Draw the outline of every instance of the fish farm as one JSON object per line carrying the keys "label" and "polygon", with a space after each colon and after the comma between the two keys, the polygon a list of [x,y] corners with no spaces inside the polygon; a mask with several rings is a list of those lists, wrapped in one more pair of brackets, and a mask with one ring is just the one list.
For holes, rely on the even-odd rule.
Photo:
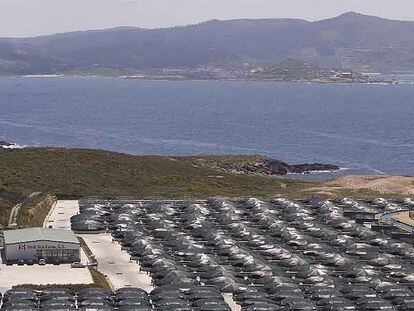
{"label": "fish farm", "polygon": [[67,288],[49,288],[42,291],[26,288],[17,288],[9,290],[4,294],[3,299],[2,310],[25,311],[39,310],[56,311],[72,311],[76,310],[87,311],[95,310],[106,311],[118,310],[123,311],[180,310],[230,310],[219,291],[213,287],[203,286],[197,286],[177,287],[164,287],[156,288],[150,293],[138,288],[120,288],[113,293],[107,290],[100,288],[86,288],[76,292]]}
{"label": "fish farm", "polygon": [[[88,233],[109,232],[129,255],[131,260],[139,265],[140,269],[150,275],[155,289],[147,295],[140,291],[130,293],[149,303],[137,306],[133,297],[130,305],[117,300],[117,296],[103,295],[102,307],[126,310],[230,310],[222,295],[230,295],[242,311],[298,310],[414,310],[414,248],[412,244],[412,229],[397,217],[400,213],[409,213],[414,207],[414,202],[409,199],[398,201],[379,199],[362,201],[347,199],[326,201],[308,200],[296,201],[280,198],[264,201],[255,198],[235,200],[216,198],[200,201],[144,201],[129,199],[108,200],[97,198],[84,198],[79,201],[80,212],[71,218],[72,229],[76,232]],[[79,308],[85,307],[81,298]]]}

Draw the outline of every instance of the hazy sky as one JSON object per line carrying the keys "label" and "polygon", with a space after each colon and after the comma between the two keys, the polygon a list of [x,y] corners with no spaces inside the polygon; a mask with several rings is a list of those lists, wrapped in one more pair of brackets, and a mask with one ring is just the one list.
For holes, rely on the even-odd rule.
{"label": "hazy sky", "polygon": [[192,24],[211,19],[258,18],[273,18],[282,17],[301,18],[311,20],[321,19],[335,16],[347,11],[355,11],[395,19],[414,20],[414,0],[0,0],[0,36],[28,36],[78,30],[107,28],[118,26],[134,26],[152,28]]}

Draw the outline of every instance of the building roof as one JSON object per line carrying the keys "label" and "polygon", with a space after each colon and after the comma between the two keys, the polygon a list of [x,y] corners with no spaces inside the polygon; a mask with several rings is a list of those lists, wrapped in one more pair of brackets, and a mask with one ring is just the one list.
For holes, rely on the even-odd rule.
{"label": "building roof", "polygon": [[4,231],[4,244],[14,244],[27,242],[42,241],[62,242],[67,243],[74,243],[79,244],[79,241],[73,231],[69,230],[62,230],[47,228],[30,228],[26,229],[8,230]]}

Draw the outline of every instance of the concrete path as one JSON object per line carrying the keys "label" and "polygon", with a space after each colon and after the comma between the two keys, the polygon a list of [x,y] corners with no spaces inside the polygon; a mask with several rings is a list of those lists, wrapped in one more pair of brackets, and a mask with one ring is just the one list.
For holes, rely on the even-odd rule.
{"label": "concrete path", "polygon": [[405,210],[400,210],[402,211],[390,212],[382,214],[381,213],[380,219],[384,222],[402,230],[408,233],[414,234],[414,222],[409,216],[409,211]]}
{"label": "concrete path", "polygon": [[224,299],[226,302],[230,307],[232,311],[241,311],[241,306],[237,304],[233,298],[233,295],[229,293],[224,293],[226,294],[223,294]]}
{"label": "concrete path", "polygon": [[[19,203],[12,208],[9,219],[8,228],[12,229],[17,227],[17,221],[19,212],[22,205],[22,203]],[[29,199],[32,198],[36,197],[36,196],[41,194],[41,192],[32,192],[28,197]]]}
{"label": "concrete path", "polygon": [[23,204],[19,203],[12,208],[9,219],[8,228],[10,228],[12,229],[17,227],[17,217],[20,209],[22,205]]}
{"label": "concrete path", "polygon": [[130,287],[136,287],[141,288],[149,292],[154,288],[151,284],[151,278],[144,272],[140,272],[140,265],[130,261],[130,257],[128,253],[121,250],[120,244],[112,241],[112,236],[109,234],[103,233],[105,234],[83,234],[78,236],[83,238],[86,243],[98,260],[98,270],[109,278],[112,284],[115,288]]}
{"label": "concrete path", "polygon": [[412,228],[414,228],[414,221],[411,217],[410,219],[410,213],[409,211],[405,211],[403,212],[399,212],[395,213],[394,218],[404,223]]}
{"label": "concrete path", "polygon": [[79,208],[78,201],[74,200],[59,200],[51,209],[44,222],[44,227],[51,227],[57,229],[64,229],[69,230],[71,229],[70,218],[74,215],[79,214]]}

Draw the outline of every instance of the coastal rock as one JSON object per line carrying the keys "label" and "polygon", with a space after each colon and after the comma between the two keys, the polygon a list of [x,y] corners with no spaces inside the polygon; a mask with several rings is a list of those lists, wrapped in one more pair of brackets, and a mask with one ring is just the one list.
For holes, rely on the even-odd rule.
{"label": "coastal rock", "polygon": [[0,149],[22,149],[27,147],[28,146],[23,146],[15,144],[16,143],[11,143],[4,141],[0,141]]}
{"label": "coastal rock", "polygon": [[11,146],[14,144],[4,141],[0,141],[0,147],[6,147]]}
{"label": "coastal rock", "polygon": [[312,164],[306,164],[292,165],[290,166],[292,174],[293,173],[305,173],[315,171],[333,171],[341,169],[339,167],[335,165],[327,164],[314,163]]}
{"label": "coastal rock", "polygon": [[263,160],[257,162],[245,163],[233,163],[231,162],[221,163],[217,165],[220,170],[228,171],[233,173],[242,174],[259,174],[268,176],[279,175],[286,175],[290,173],[303,174],[318,171],[333,171],[341,169],[338,166],[330,164],[322,164],[318,163],[308,164],[310,163],[303,164],[291,165],[285,162],[278,160],[268,158],[264,158]]}

